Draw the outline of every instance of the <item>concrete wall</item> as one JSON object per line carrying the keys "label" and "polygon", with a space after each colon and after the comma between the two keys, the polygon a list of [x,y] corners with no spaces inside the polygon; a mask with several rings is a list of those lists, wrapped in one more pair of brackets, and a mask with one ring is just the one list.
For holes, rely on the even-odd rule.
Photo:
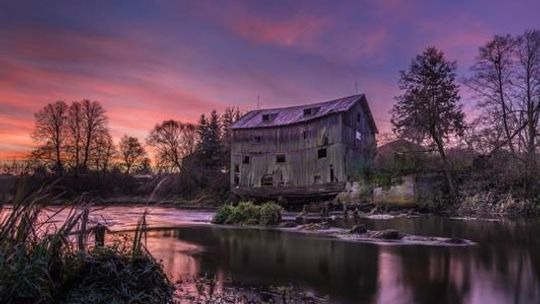
{"label": "concrete wall", "polygon": [[388,188],[379,187],[375,187],[373,191],[373,202],[376,204],[386,204],[409,205],[413,205],[417,203],[416,186],[416,180],[414,175],[402,176],[400,184],[394,185]]}

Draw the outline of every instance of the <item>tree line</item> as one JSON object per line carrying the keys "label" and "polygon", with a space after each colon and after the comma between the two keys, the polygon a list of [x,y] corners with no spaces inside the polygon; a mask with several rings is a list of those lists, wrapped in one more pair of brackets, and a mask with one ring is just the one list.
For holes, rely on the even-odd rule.
{"label": "tree line", "polygon": [[456,77],[456,62],[447,60],[442,51],[432,47],[427,48],[424,52],[413,59],[408,69],[400,72],[400,95],[396,97],[396,103],[391,111],[393,131],[398,136],[432,148],[440,157],[449,192],[455,196],[457,192],[447,156],[448,148],[464,147],[492,162],[491,166],[498,170],[486,171],[499,174],[489,179],[502,177],[499,182],[523,188],[526,194],[533,195],[537,194],[538,183],[537,179],[539,170],[538,150],[540,146],[540,30],[528,30],[519,36],[497,35],[480,47],[469,76],[462,80],[462,84],[473,92],[476,99],[476,118],[470,122],[466,122],[462,107],[458,81]]}
{"label": "tree line", "polygon": [[[46,105],[35,114],[35,126],[32,136],[37,145],[30,157],[35,170],[40,170],[60,176],[113,171],[121,171],[126,174],[137,172],[178,173],[183,170],[186,159],[197,159],[197,163],[212,168],[222,167],[226,169],[227,164],[230,135],[229,127],[241,116],[240,109],[232,107],[228,108],[220,115],[214,109],[208,118],[203,113],[197,124],[186,123],[179,120],[170,119],[155,125],[146,139],[146,146],[135,136],[124,135],[116,145],[112,139],[108,125],[109,120],[105,110],[99,101],[82,100],[69,103],[59,101]],[[152,169],[147,148],[154,150],[155,164]]]}

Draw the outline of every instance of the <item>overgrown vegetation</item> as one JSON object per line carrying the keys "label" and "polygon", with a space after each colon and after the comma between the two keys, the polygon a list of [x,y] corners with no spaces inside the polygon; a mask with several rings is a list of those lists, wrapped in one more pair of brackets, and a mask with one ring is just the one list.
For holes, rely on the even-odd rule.
{"label": "overgrown vegetation", "polygon": [[236,205],[237,206],[227,205],[222,206],[216,213],[213,219],[213,223],[220,224],[254,225],[258,225],[265,226],[278,224],[281,220],[282,212],[282,207],[272,202],[268,202],[261,205],[256,205],[251,202],[241,202]]}
{"label": "overgrown vegetation", "polygon": [[[480,47],[469,75],[462,80],[475,100],[477,107],[475,120],[465,121],[455,73],[457,63],[447,60],[442,52],[434,48],[429,48],[413,59],[408,69],[401,72],[400,92],[392,112],[393,131],[404,150],[394,144],[393,151],[380,151],[386,158],[380,156],[382,173],[391,176],[395,174],[438,175],[446,177],[446,185],[439,187],[442,195],[434,200],[439,209],[448,209],[453,212],[464,213],[534,213],[540,200],[540,160],[539,155],[540,127],[540,30],[527,30],[519,36],[496,35]],[[420,154],[425,161],[414,161]],[[393,166],[388,166],[388,159],[393,160]],[[383,171],[390,168],[390,172]]]}
{"label": "overgrown vegetation", "polygon": [[[159,263],[155,261],[142,244],[141,239],[136,237],[132,246],[127,246],[124,240],[105,246],[86,246],[87,217],[82,209],[71,209],[67,218],[56,225],[54,216],[58,214],[47,215],[40,203],[44,198],[43,189],[21,199],[11,209],[3,208],[0,213],[0,303],[165,303],[171,303],[173,294],[173,287],[163,272]],[[146,230],[143,219],[138,226],[136,235],[142,234]]]}
{"label": "overgrown vegetation", "polygon": [[328,297],[322,297],[315,294],[313,292],[304,290],[297,286],[276,286],[272,285],[268,286],[250,286],[247,289],[244,283],[242,287],[230,286],[225,285],[221,289],[217,289],[218,283],[217,277],[186,277],[181,279],[178,287],[184,291],[179,295],[178,300],[180,304],[206,304],[239,303],[274,303],[278,304],[297,303],[303,303],[318,304],[329,303]]}

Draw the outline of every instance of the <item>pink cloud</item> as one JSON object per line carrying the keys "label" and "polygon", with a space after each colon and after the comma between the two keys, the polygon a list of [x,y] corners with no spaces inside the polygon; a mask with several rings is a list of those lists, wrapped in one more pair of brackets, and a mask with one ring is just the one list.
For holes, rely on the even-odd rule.
{"label": "pink cloud", "polygon": [[289,47],[298,47],[303,48],[312,45],[328,24],[328,20],[319,16],[307,15],[298,15],[282,20],[272,20],[263,16],[259,16],[240,9],[236,9],[234,14],[230,15],[225,22],[230,28],[236,34],[258,43],[274,44]]}
{"label": "pink cloud", "polygon": [[249,10],[247,4],[239,4],[232,9],[228,8],[225,14],[215,8],[204,6],[200,9],[220,22],[232,33],[256,44],[264,44],[296,50],[303,53],[321,56],[330,61],[338,61],[349,64],[362,59],[373,58],[381,54],[390,39],[390,33],[385,27],[372,25],[368,23],[349,24],[343,28],[338,15],[321,12],[306,11],[278,16],[279,17],[266,15],[264,11],[255,11]]}

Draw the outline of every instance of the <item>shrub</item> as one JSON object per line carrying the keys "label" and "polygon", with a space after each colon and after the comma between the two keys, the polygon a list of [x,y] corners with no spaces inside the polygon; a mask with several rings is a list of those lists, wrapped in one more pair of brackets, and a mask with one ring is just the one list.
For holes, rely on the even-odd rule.
{"label": "shrub", "polygon": [[225,205],[218,210],[214,216],[213,223],[220,224],[230,224],[253,225],[273,225],[279,223],[281,220],[281,216],[282,208],[277,204],[270,202],[260,205],[256,205],[251,202],[240,202],[237,206]]}
{"label": "shrub", "polygon": [[231,213],[226,223],[233,224],[243,224],[256,225],[258,220],[260,216],[260,212],[259,207],[250,202],[241,202],[233,208]]}
{"label": "shrub", "polygon": [[273,225],[277,224],[282,221],[281,220],[281,214],[282,210],[281,206],[271,202],[269,202],[260,206],[260,224],[263,225]]}
{"label": "shrub", "polygon": [[221,207],[217,210],[217,211],[213,218],[212,222],[216,224],[225,224],[233,211],[234,207],[230,205],[225,205]]}

